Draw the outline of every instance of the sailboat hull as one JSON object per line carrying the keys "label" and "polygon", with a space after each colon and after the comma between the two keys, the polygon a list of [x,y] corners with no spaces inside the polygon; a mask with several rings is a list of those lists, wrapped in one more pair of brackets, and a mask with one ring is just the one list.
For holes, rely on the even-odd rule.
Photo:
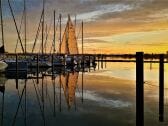
{"label": "sailboat hull", "polygon": [[16,66],[16,61],[8,60],[6,61],[5,61],[8,65],[9,66],[5,69],[8,71],[27,71],[28,69],[28,63],[25,61],[18,61]]}
{"label": "sailboat hull", "polygon": [[5,70],[8,66],[5,62],[1,61],[0,62],[0,72],[4,72]]}

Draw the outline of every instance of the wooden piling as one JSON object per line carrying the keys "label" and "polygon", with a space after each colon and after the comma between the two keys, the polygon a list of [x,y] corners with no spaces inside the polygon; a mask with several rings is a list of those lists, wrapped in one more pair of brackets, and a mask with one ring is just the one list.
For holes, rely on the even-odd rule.
{"label": "wooden piling", "polygon": [[103,70],[103,55],[101,55],[101,67]]}
{"label": "wooden piling", "polygon": [[89,54],[89,68],[91,63],[91,58]]}
{"label": "wooden piling", "polygon": [[90,73],[91,63],[91,59],[89,54],[89,71]]}
{"label": "wooden piling", "polygon": [[85,55],[82,55],[82,66],[84,72],[85,62]]}
{"label": "wooden piling", "polygon": [[99,56],[97,57],[98,59],[98,71],[99,69]]}
{"label": "wooden piling", "polygon": [[144,69],[143,58],[143,54],[144,56],[143,52],[137,52],[136,55],[136,126],[144,126]]}
{"label": "wooden piling", "polygon": [[54,74],[54,55],[52,53],[51,63],[52,61],[52,78]]}
{"label": "wooden piling", "polygon": [[159,121],[162,122],[164,121],[164,54],[160,54],[160,58],[159,69]]}
{"label": "wooden piling", "polygon": [[106,56],[104,57],[105,59],[105,69],[107,67]]}
{"label": "wooden piling", "polygon": [[66,59],[64,54],[63,57],[64,66],[66,66]]}

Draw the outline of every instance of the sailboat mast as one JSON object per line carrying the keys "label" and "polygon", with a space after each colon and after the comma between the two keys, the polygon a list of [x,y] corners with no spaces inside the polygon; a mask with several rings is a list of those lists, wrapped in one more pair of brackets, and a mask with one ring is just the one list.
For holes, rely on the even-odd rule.
{"label": "sailboat mast", "polygon": [[56,40],[55,34],[56,35],[55,23],[56,25],[55,20],[55,9],[54,12],[54,54],[56,50],[55,48],[56,44],[55,46]]}
{"label": "sailboat mast", "polygon": [[83,33],[83,29],[84,31],[83,26],[83,20],[82,23],[82,56],[84,52],[83,43],[83,36],[84,38]]}
{"label": "sailboat mast", "polygon": [[1,22],[1,29],[2,39],[2,43],[4,47],[4,33],[3,22],[3,18],[2,5],[2,0],[0,0],[0,10]]}
{"label": "sailboat mast", "polygon": [[20,42],[23,53],[24,53],[24,49],[21,38],[19,30],[17,26],[16,20],[14,14],[10,1],[8,0],[9,7],[11,12],[12,16],[15,26],[17,33],[19,41]]}
{"label": "sailboat mast", "polygon": [[25,40],[25,53],[27,53],[27,46],[26,48],[27,42],[27,18],[26,5],[26,0],[24,0],[24,30],[25,34],[24,32]]}
{"label": "sailboat mast", "polygon": [[62,35],[61,37],[62,28],[62,24],[61,26],[62,20],[62,15],[61,14],[59,15],[60,21],[60,42],[59,51],[61,55],[61,43]]}
{"label": "sailboat mast", "polygon": [[44,14],[45,9],[44,11],[45,7],[45,0],[43,0],[43,13],[42,26],[42,54],[44,54],[44,18],[45,12]]}

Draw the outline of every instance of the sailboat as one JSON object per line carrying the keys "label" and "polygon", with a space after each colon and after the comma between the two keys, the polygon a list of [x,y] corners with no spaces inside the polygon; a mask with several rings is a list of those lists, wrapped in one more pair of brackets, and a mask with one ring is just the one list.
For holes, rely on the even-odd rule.
{"label": "sailboat", "polygon": [[0,61],[0,72],[4,72],[8,65],[6,65],[8,64],[3,61]]}
{"label": "sailboat", "polygon": [[[1,24],[1,33],[2,37],[1,35],[2,41],[2,46],[0,48],[0,54],[1,54],[5,53],[4,44],[4,35],[3,22],[3,17],[2,13],[3,15],[2,10],[2,0],[0,0],[0,12],[1,22],[0,20]],[[4,71],[7,67],[8,65],[2,60],[0,60],[0,72]]]}
{"label": "sailboat", "polygon": [[75,57],[74,56],[70,56],[70,55],[74,55],[78,54],[78,49],[77,40],[75,32],[75,28],[70,17],[70,15],[68,15],[68,19],[65,30],[63,36],[62,41],[60,45],[60,52],[58,53],[63,53],[65,54],[65,58],[66,62],[65,60],[67,66],[72,66],[76,64],[75,59]]}

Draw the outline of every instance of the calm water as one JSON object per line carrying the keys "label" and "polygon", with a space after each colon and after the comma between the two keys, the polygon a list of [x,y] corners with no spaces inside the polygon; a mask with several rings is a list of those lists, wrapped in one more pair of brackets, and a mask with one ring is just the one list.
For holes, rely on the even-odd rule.
{"label": "calm water", "polygon": [[[6,76],[2,73],[0,76],[1,91],[0,96],[0,118],[1,126],[13,126],[11,125],[22,126],[26,125],[29,126],[56,126],[54,125],[63,126],[100,126],[135,126],[135,78],[135,63],[107,63],[102,70],[101,66],[95,70],[93,69],[85,69],[85,72],[73,72],[70,70],[57,72],[54,76],[50,76],[50,69],[42,71],[39,75],[39,80],[36,76],[36,72],[31,72],[31,74],[25,75],[29,78],[24,80],[24,74],[23,72],[17,82],[15,74],[11,73]],[[165,66],[165,123],[159,123],[158,107],[158,65],[153,63],[152,70],[150,64],[145,64],[145,126],[164,126],[168,125],[168,115],[167,117],[168,109],[168,78],[167,80],[168,72],[168,65]]]}

